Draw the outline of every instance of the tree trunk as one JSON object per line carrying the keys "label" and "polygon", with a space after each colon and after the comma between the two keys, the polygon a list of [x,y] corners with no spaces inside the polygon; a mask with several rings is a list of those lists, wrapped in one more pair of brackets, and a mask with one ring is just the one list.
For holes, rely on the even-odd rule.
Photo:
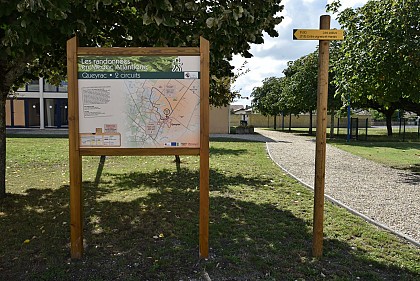
{"label": "tree trunk", "polygon": [[334,123],[334,118],[335,112],[332,108],[331,112],[331,116],[330,131],[330,138],[334,138],[334,128],[335,130],[334,126],[335,128]]}
{"label": "tree trunk", "polygon": [[274,115],[274,130],[276,130],[276,115]]}
{"label": "tree trunk", "polygon": [[0,89],[0,198],[2,198],[6,197],[6,103],[7,93],[3,93]]}
{"label": "tree trunk", "polygon": [[284,122],[285,124],[284,120],[285,122],[284,118],[285,120],[284,113],[283,111],[282,114],[282,131],[284,131]]}
{"label": "tree trunk", "polygon": [[313,125],[312,127],[313,119],[313,112],[314,111],[310,110],[309,121],[310,125],[309,123],[309,135],[312,135],[313,133]]}
{"label": "tree trunk", "polygon": [[181,169],[180,163],[181,165],[181,160],[179,155],[175,155],[175,159],[174,161],[176,164],[177,172],[180,173]]}
{"label": "tree trunk", "polygon": [[388,136],[392,136],[392,116],[393,112],[387,111],[385,114],[386,118],[387,134]]}
{"label": "tree trunk", "polygon": [[291,121],[291,117],[292,119],[291,114],[290,112],[289,119],[289,132],[291,132],[291,126],[292,128]]}

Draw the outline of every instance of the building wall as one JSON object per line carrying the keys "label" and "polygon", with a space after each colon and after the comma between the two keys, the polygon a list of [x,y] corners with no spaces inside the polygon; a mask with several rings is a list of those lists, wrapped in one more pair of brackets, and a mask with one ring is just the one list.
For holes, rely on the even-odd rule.
{"label": "building wall", "polygon": [[[283,125],[286,128],[288,128],[291,121],[291,128],[309,128],[310,124],[310,116],[305,114],[306,115],[293,116],[284,116],[284,124],[282,116],[276,116],[276,128],[282,128]],[[254,127],[273,128],[274,126],[274,116],[264,116],[260,114],[251,114],[249,116],[248,125],[253,125]],[[356,117],[358,118],[359,127],[366,127],[366,119],[368,119],[368,126],[371,127],[371,116],[360,115]],[[234,115],[232,114],[230,118],[230,126],[234,127],[240,125],[241,115]],[[338,119],[339,118],[334,118],[334,126],[337,127],[339,122],[340,127],[345,128],[347,127],[347,117]],[[316,114],[313,114],[312,121],[312,127],[315,128],[316,126]],[[327,117],[327,126],[330,127],[331,123],[331,117],[329,114]]]}
{"label": "building wall", "polygon": [[12,122],[11,124],[11,102],[10,100],[6,100],[6,126],[11,126]]}
{"label": "building wall", "polygon": [[229,122],[229,115],[230,117],[229,107],[215,107],[211,106],[210,108],[209,117],[210,121],[209,122],[209,128],[210,134],[228,134],[230,129]]}
{"label": "building wall", "polygon": [[241,115],[231,114],[230,113],[229,121],[230,127],[235,127],[240,125]]}

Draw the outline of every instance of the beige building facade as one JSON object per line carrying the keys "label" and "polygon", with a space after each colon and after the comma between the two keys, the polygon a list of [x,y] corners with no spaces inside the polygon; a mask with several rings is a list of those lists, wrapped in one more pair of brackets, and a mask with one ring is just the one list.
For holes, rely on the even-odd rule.
{"label": "beige building facade", "polygon": [[[290,122],[292,128],[308,128],[310,125],[310,116],[307,114],[298,115],[286,116],[276,116],[276,127],[280,128],[283,126],[288,129]],[[257,113],[253,113],[248,116],[248,125],[251,125],[255,127],[270,128],[274,127],[274,116],[264,116]],[[368,119],[368,126],[372,125],[371,124],[371,115],[357,115],[360,128],[361,127],[365,127],[366,119]],[[230,127],[240,126],[241,115],[232,114],[230,117]],[[337,127],[338,125],[343,128],[347,128],[347,118],[346,117],[338,119],[334,117],[334,126]],[[312,119],[312,127],[316,128],[316,114],[313,114]],[[331,117],[332,116],[328,115],[327,120],[327,126],[330,127],[331,123]]]}

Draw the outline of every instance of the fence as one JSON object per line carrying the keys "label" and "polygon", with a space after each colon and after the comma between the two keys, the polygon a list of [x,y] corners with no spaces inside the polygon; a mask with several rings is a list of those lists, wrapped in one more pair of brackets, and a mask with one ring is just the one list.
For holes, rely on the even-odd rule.
{"label": "fence", "polygon": [[[352,117],[349,127],[347,117],[333,119],[334,131],[334,137],[339,138],[347,138],[355,140],[375,140],[378,136],[383,138],[387,134],[385,122],[381,123],[372,120],[370,115],[358,115],[358,117]],[[399,141],[405,141],[409,140],[420,141],[420,121],[413,121],[413,119],[401,118],[400,121],[392,123],[393,131],[392,139]],[[292,115],[280,116],[276,116],[276,129],[283,130],[309,128],[311,123],[311,119],[309,115],[306,114],[297,116]],[[274,128],[274,116],[264,116],[260,114],[249,114],[247,125],[251,125],[255,127],[270,128]],[[241,115],[230,114],[230,127],[236,127],[240,125]],[[316,113],[312,117],[312,128],[316,129]],[[328,123],[327,126],[331,129],[331,116],[329,115],[327,119]],[[347,132],[348,128],[350,129],[350,133]],[[326,133],[330,133],[329,129]]]}
{"label": "fence", "polygon": [[[247,125],[252,125],[255,127],[270,128],[274,128],[274,123],[276,123],[276,128],[279,129],[298,128],[309,128],[311,123],[311,119],[309,114],[296,115],[286,115],[284,116],[280,115],[275,117],[273,116],[264,116],[260,114],[249,114]],[[334,118],[334,127],[347,128],[347,117],[343,118]],[[235,127],[240,125],[241,115],[230,114],[230,126]],[[316,114],[313,114],[312,119],[312,127],[316,129]],[[328,115],[327,120],[327,126],[330,127],[331,125],[331,117],[332,116]],[[361,118],[369,118],[369,127],[370,125],[370,116],[361,115]],[[364,124],[359,126],[364,126]]]}

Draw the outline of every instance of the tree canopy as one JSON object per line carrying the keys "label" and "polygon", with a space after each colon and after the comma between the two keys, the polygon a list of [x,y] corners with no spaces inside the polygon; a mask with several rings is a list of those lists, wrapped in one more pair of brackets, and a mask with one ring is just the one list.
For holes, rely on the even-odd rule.
{"label": "tree canopy", "polygon": [[255,87],[251,93],[252,100],[252,104],[253,108],[265,116],[274,116],[274,129],[276,129],[276,116],[280,114],[285,109],[281,99],[282,95],[282,82],[283,78],[270,77],[263,80],[263,85],[259,87]]}
{"label": "tree canopy", "polygon": [[[251,58],[250,43],[263,44],[263,31],[272,36],[278,36],[275,26],[281,22],[282,17],[275,15],[282,10],[281,0],[270,0],[256,5],[251,1],[234,2],[230,1],[180,1],[158,0],[149,1],[127,0],[88,1],[60,0],[47,1],[43,0],[22,1],[22,3],[1,0],[2,6],[0,13],[0,40],[0,69],[3,65],[7,69],[15,69],[12,72],[8,71],[2,85],[5,91],[10,90],[10,85],[19,83],[29,76],[33,77],[40,74],[56,82],[65,75],[65,41],[74,35],[78,34],[81,46],[116,46],[120,47],[133,46],[145,47],[160,46],[198,46],[201,35],[211,42],[211,75],[219,78],[233,75],[230,63],[233,54],[240,54]],[[228,91],[220,92],[211,92],[211,102],[215,105],[226,105],[234,98]]]}
{"label": "tree canopy", "polygon": [[[318,50],[315,51],[296,60],[288,62],[288,67],[282,72],[286,75],[283,84],[283,94],[289,109],[291,113],[296,115],[309,112],[312,121],[312,114],[316,109],[317,103],[318,71]],[[336,109],[340,107],[342,103],[340,98],[336,96],[334,84],[333,86],[331,82],[334,74],[331,70],[329,76],[328,103],[328,108],[332,115],[333,116]],[[330,48],[330,61],[335,55],[336,47],[333,44]],[[311,121],[309,128],[309,133],[312,134],[312,123]]]}
{"label": "tree canopy", "polygon": [[292,114],[296,115],[305,112],[311,112],[316,109],[317,91],[318,63],[318,56],[316,52],[313,52],[294,61],[289,61],[288,66],[283,72],[286,78],[285,80],[284,93],[288,98],[288,104]]}
{"label": "tree canopy", "polygon": [[[263,44],[263,31],[270,36],[278,36],[275,26],[281,22],[282,17],[277,14],[282,11],[281,0],[271,0],[259,2],[257,6],[252,0],[237,1],[223,0],[219,1],[161,0],[142,1],[138,0],[33,0],[17,1],[0,0],[0,145],[0,197],[5,195],[5,101],[9,93],[26,81],[41,76],[46,77],[50,82],[57,83],[65,77],[66,69],[66,40],[77,34],[81,46],[111,46],[120,47],[133,46],[142,47],[165,46],[179,47],[186,46],[192,47],[197,46],[201,35],[211,42],[210,73],[212,77],[221,78],[234,75],[229,61],[234,53],[250,57],[250,43]],[[217,80],[212,78],[210,102],[214,105],[224,105],[233,100],[237,94],[230,91],[230,85],[224,87],[216,84]]]}
{"label": "tree canopy", "polygon": [[278,104],[280,95],[282,91],[281,78],[270,77],[263,80],[262,86],[254,88],[251,94],[253,107],[265,116],[269,115],[273,116],[277,115],[282,111]]}
{"label": "tree canopy", "polygon": [[[407,0],[403,1],[391,0],[372,1],[370,0],[362,7],[354,9],[348,8],[338,14],[338,21],[345,30],[345,39],[341,45],[340,53],[334,67],[335,75],[335,82],[338,88],[338,92],[346,98],[350,97],[353,105],[364,108],[373,108],[387,115],[388,134],[392,134],[391,117],[395,109],[403,109],[420,114],[420,53],[418,49],[420,42],[420,6],[418,0]],[[334,1],[329,8],[336,12],[340,5],[340,1]]]}

